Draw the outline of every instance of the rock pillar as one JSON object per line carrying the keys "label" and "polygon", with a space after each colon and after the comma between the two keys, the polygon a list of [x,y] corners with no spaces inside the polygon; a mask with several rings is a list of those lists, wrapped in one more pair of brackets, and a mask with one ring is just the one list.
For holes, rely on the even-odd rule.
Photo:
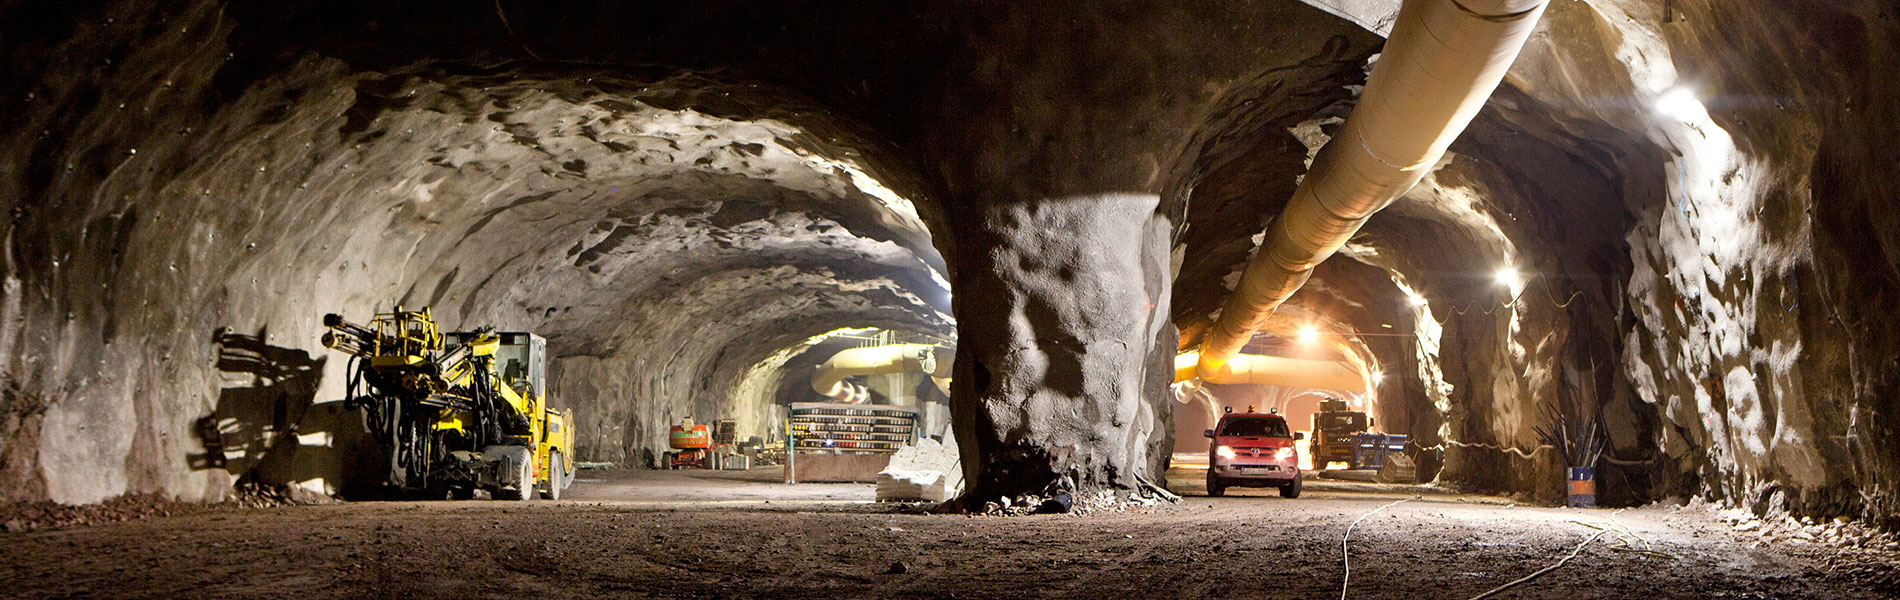
{"label": "rock pillar", "polygon": [[953,385],[953,424],[964,451],[968,503],[1022,494],[1128,488],[1161,478],[1172,443],[1170,384],[1177,332],[1168,319],[1170,222],[1156,210],[1161,201],[1155,194],[1110,194],[1072,196],[989,206],[976,233],[960,239],[955,308],[960,321],[959,348]]}

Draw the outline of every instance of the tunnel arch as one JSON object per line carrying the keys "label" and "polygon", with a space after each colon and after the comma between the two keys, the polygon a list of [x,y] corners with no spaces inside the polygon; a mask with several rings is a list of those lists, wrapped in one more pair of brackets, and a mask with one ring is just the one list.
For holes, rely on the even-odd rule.
{"label": "tunnel arch", "polygon": [[[759,410],[732,405],[743,374],[775,351],[840,326],[875,326],[950,335],[948,269],[925,222],[942,214],[908,175],[886,176],[891,160],[844,122],[786,90],[665,69],[619,69],[525,62],[480,65],[427,61],[373,73],[324,56],[281,61],[279,73],[223,90],[213,68],[194,81],[158,72],[142,101],[168,135],[122,151],[120,164],[95,175],[120,231],[110,253],[126,252],[118,275],[49,271],[56,279],[98,277],[122,293],[56,310],[105,324],[88,337],[113,352],[162,347],[169,354],[206,356],[204,331],[259,332],[255,345],[303,364],[291,386],[255,373],[220,371],[229,361],[192,362],[182,374],[91,367],[95,377],[187,402],[72,400],[45,407],[39,467],[7,470],[42,482],[46,496],[69,502],[93,501],[132,489],[168,488],[185,497],[220,498],[235,479],[264,476],[240,469],[180,471],[209,417],[221,445],[255,454],[232,464],[309,460],[321,463],[268,474],[320,493],[343,490],[347,459],[293,440],[297,422],[246,424],[258,412],[230,406],[272,393],[330,448],[348,443],[349,414],[321,407],[339,396],[344,360],[329,360],[314,344],[322,312],[362,315],[397,304],[430,306],[448,329],[486,325],[545,334],[554,354],[554,404],[579,411],[580,460],[623,460],[664,450],[665,421],[687,414],[741,413],[756,427]],[[134,445],[68,439],[114,413]],[[168,339],[115,340],[117,331],[179,331]],[[70,172],[44,184],[55,190],[93,181]],[[205,48],[190,61],[220,62],[216,48]],[[221,19],[205,13],[194,27],[217,29]],[[238,352],[215,337],[211,355]],[[198,307],[187,311],[151,311],[154,304]],[[170,450],[136,449],[161,439]],[[746,114],[754,106],[771,106],[771,115]],[[90,218],[71,210],[51,218]],[[16,245],[12,255],[38,254]]]}
{"label": "tunnel arch", "polygon": [[[444,316],[558,330],[583,361],[661,363],[668,402],[702,407],[763,352],[609,352],[606,347],[679,331],[629,312],[733,300],[736,312],[803,311],[826,320],[732,319],[781,345],[844,322],[941,331],[951,301],[976,318],[960,377],[978,471],[1029,473],[984,480],[992,497],[1062,482],[1127,491],[1162,464],[1152,450],[1166,440],[1163,355],[1197,338],[1319,138],[1347,111],[1379,32],[1388,15],[1259,2],[1212,7],[1151,3],[1078,11],[1036,4],[988,13],[961,4],[868,6],[844,16],[785,5],[568,2],[450,7],[431,2],[230,4],[155,1],[8,7],[5,74],[21,91],[0,97],[8,162],[0,181],[9,216],[0,296],[0,358],[5,358],[4,494],[82,503],[133,490],[219,498],[232,478],[201,472],[193,423],[230,398],[263,398],[305,411],[341,368],[305,347],[315,314],[399,301],[445,305]],[[1448,482],[1492,490],[1548,489],[1558,466],[1535,449],[1536,406],[1549,400],[1603,410],[1627,502],[1696,495],[1744,506],[1892,518],[1895,500],[1870,491],[1896,468],[1886,415],[1893,413],[1892,262],[1886,156],[1893,107],[1884,98],[1891,29],[1859,7],[1735,9],[1710,19],[1672,20],[1645,4],[1555,2],[1509,78],[1433,177],[1361,232],[1362,258],[1426,303],[1411,327],[1439,353],[1406,370],[1440,415]],[[685,232],[678,274],[629,258],[661,247],[626,240]],[[778,303],[736,292],[787,276],[810,303]],[[525,227],[547,228],[550,239],[457,245],[450,240]],[[277,423],[246,429],[240,447],[268,448],[293,436]],[[1501,293],[1484,276],[1505,261],[1522,267],[1527,285]],[[745,211],[734,195],[788,207],[777,215]],[[1082,377],[1051,382],[1038,353]],[[639,136],[598,123],[666,123]],[[944,297],[938,278],[987,293]],[[1091,264],[1081,259],[1133,244],[1141,250]],[[635,298],[616,294],[651,283],[668,291]],[[1083,423],[1030,417],[1070,409]],[[716,332],[704,347],[731,346],[735,337]],[[1046,270],[1021,257],[1066,259]],[[586,113],[595,132],[561,118]]]}
{"label": "tunnel arch", "polygon": [[[1630,167],[1655,158],[1654,146],[1627,133],[1565,115],[1507,84],[1430,177],[1371,220],[1340,256],[1321,265],[1312,280],[1268,326],[1284,330],[1314,314],[1354,310],[1353,326],[1363,331],[1383,325],[1398,333],[1372,355],[1403,357],[1384,372],[1402,376],[1378,387],[1401,398],[1384,422],[1405,426],[1433,456],[1423,461],[1423,476],[1434,477],[1444,459],[1457,464],[1440,482],[1477,489],[1534,489],[1558,470],[1534,433],[1547,403],[1588,405],[1622,413],[1624,439],[1648,437],[1641,406],[1629,404],[1627,395],[1577,402],[1575,366],[1558,378],[1552,363],[1615,364],[1613,350],[1565,346],[1571,337],[1612,335],[1600,327],[1617,319],[1616,293],[1600,284],[1620,278],[1613,256],[1629,251],[1619,234],[1631,213],[1624,196],[1609,165]],[[1195,348],[1242,262],[1255,247],[1238,236],[1259,233],[1290,191],[1301,163],[1330,138],[1355,99],[1343,98],[1308,111],[1215,137],[1255,155],[1245,169],[1226,173],[1217,168],[1192,191],[1188,203],[1189,234],[1177,241],[1176,322],[1181,328],[1181,348]],[[1503,266],[1524,270],[1526,279],[1504,290],[1491,281]],[[1233,229],[1218,245],[1195,238],[1193,227]],[[1539,190],[1538,180],[1572,182],[1562,190]],[[1634,494],[1651,494],[1668,486],[1645,483]],[[1593,390],[1615,387],[1607,378],[1588,386]],[[1586,298],[1574,311],[1562,296]],[[1260,188],[1271,190],[1263,203],[1252,199]],[[1564,224],[1585,222],[1588,226],[1565,231]],[[1622,163],[1611,157],[1642,157]]]}
{"label": "tunnel arch", "polygon": [[[488,139],[471,144],[440,140],[430,145],[451,150],[428,160],[456,172],[524,172],[536,157],[544,182],[509,183],[524,190],[508,204],[479,213],[463,237],[427,260],[405,297],[424,289],[450,305],[442,317],[543,331],[559,359],[584,356],[593,359],[555,369],[555,388],[571,395],[558,401],[597,418],[581,420],[579,459],[646,461],[663,450],[665,427],[683,416],[738,416],[748,435],[764,434],[762,408],[732,406],[739,373],[788,343],[843,325],[876,325],[941,332],[951,327],[942,265],[912,203],[871,178],[849,158],[835,159],[793,143],[822,135],[769,119],[751,121],[655,107],[611,91],[635,85],[602,72],[562,73],[559,78],[487,72],[465,81],[450,72],[385,86],[404,100],[374,116],[353,115],[373,140],[394,126],[416,132],[416,109],[440,125],[480,122]],[[511,244],[483,243],[477,232],[519,232],[530,240],[524,253],[495,253]],[[455,181],[425,177],[422,183],[435,194]],[[676,85],[676,77],[646,84],[646,90]],[[462,271],[492,274],[481,280],[455,277]],[[617,435],[592,430],[611,422]],[[430,242],[446,247],[449,241],[430,233]]]}

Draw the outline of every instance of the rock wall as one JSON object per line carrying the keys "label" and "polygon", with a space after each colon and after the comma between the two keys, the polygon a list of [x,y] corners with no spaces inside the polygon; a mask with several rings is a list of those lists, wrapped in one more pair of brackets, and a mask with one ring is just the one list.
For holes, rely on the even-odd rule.
{"label": "rock wall", "polygon": [[[68,6],[63,16],[9,9],[7,77],[30,88],[4,99],[11,145],[2,182],[10,203],[4,341],[9,395],[4,435],[9,493],[81,503],[133,490],[216,498],[229,484],[181,458],[238,436],[210,399],[222,381],[208,340],[224,331],[258,332],[271,354],[325,362],[244,373],[256,386],[280,391],[292,413],[333,400],[343,364],[311,349],[321,312],[361,315],[397,302],[435,306],[442,321],[541,331],[557,350],[554,390],[582,413],[583,459],[646,460],[668,421],[685,414],[760,411],[732,406],[735,388],[757,405],[756,364],[836,326],[874,326],[948,336],[946,279],[964,280],[985,297],[1036,287],[1050,319],[1038,335],[1115,345],[1066,351],[1091,371],[1075,405],[1105,417],[1077,426],[1078,436],[1109,439],[1081,476],[1091,485],[1122,486],[1159,465],[1140,447],[1166,444],[1160,359],[1168,351],[1166,245],[1183,232],[1182,194],[1201,179],[1195,155],[1232,122],[1269,122],[1339,97],[1373,39],[1314,9],[1291,4],[1229,7],[1130,6],[1078,19],[1054,6],[976,13],[955,5],[853,11],[849,19],[785,8],[647,6],[581,1],[529,7],[506,2],[467,11],[406,5],[119,3]],[[329,414],[333,423],[273,422],[243,447],[326,445],[348,436],[349,415]],[[1092,279],[1105,296],[1082,299],[1020,274],[1047,269],[1053,276]],[[1005,243],[997,232],[1042,221],[1115,233],[1113,238],[1021,232]],[[1013,250],[1033,263],[1065,247],[1073,263],[1000,268],[989,252]],[[977,275],[952,277],[937,248],[979,265]],[[972,329],[1010,331],[1001,313],[980,314]],[[1011,440],[1028,434],[1000,421],[985,436]],[[1135,225],[1089,216],[1099,204]],[[978,250],[961,249],[963,235],[985,237]],[[1034,433],[1032,447],[1061,443]]]}
{"label": "rock wall", "polygon": [[1896,292],[1895,218],[1883,207],[1895,189],[1895,156],[1885,140],[1900,126],[1894,104],[1884,98],[1894,87],[1896,8],[1873,2],[1841,2],[1801,8],[1769,4],[1737,10],[1715,3],[1686,3],[1667,16],[1639,6],[1596,9],[1597,26],[1616,30],[1619,56],[1632,54],[1630,84],[1653,110],[1644,138],[1673,156],[1661,166],[1662,182],[1630,187],[1642,219],[1629,235],[1634,269],[1628,289],[1633,322],[1627,330],[1626,371],[1637,394],[1661,407],[1666,419],[1662,442],[1686,482],[1705,495],[1758,510],[1896,519],[1896,499],[1888,483],[1896,474],[1893,417],[1899,409],[1891,365],[1900,359],[1890,325],[1870,316],[1890,309]]}
{"label": "rock wall", "polygon": [[1048,200],[996,211],[983,232],[964,236],[964,248],[983,251],[960,261],[959,289],[980,291],[957,296],[958,314],[989,316],[976,320],[999,327],[962,330],[953,385],[954,423],[961,444],[977,453],[964,467],[972,483],[967,495],[973,502],[1026,492],[1091,491],[1104,487],[1134,488],[1144,481],[1158,481],[1172,448],[1169,393],[1176,333],[1167,319],[1167,220],[1157,213],[1158,196],[1133,194]]}
{"label": "rock wall", "polygon": [[[1418,327],[1420,374],[1441,418],[1446,483],[1554,499],[1561,462],[1541,453],[1531,427],[1549,422],[1535,408],[1546,403],[1600,420],[1611,441],[1600,484],[1613,503],[1698,495],[1763,511],[1893,519],[1891,454],[1877,451],[1893,440],[1891,363],[1899,359],[1880,320],[1860,316],[1889,305],[1895,289],[1892,215],[1874,206],[1894,190],[1893,153],[1877,143],[1896,127],[1885,70],[1894,64],[1894,8],[1867,2],[1829,2],[1797,9],[1767,3],[1639,2],[1555,2],[1510,77],[1435,175],[1367,226],[1357,258],[1382,268],[1429,304]],[[1501,265],[1516,265],[1525,276],[1522,286],[1497,286],[1486,277]],[[1375,13],[1356,21],[1383,23]]]}
{"label": "rock wall", "polygon": [[[673,418],[733,415],[757,425],[800,362],[784,352],[837,327],[878,327],[960,339],[955,413],[974,495],[1129,487],[1163,467],[1170,433],[1166,356],[1194,344],[1310,156],[1351,103],[1391,2],[1191,4],[1148,1],[1097,7],[896,3],[838,11],[758,3],[503,2],[479,5],[124,1],[0,7],[0,77],[15,84],[0,100],[0,198],[8,212],[0,261],[0,489],[5,497],[87,502],[135,491],[211,500],[241,477],[345,488],[355,424],[336,404],[344,361],[315,349],[318,314],[429,304],[447,324],[538,330],[553,343],[556,399],[582,414],[583,459],[646,461]],[[1562,461],[1537,445],[1543,405],[1606,424],[1605,499],[1629,503],[1695,494],[1767,511],[1895,518],[1897,330],[1883,318],[1900,299],[1899,219],[1882,204],[1896,192],[1895,8],[1872,0],[1804,4],[1558,0],[1495,99],[1427,182],[1371,222],[1341,257],[1367,265],[1331,269],[1294,303],[1362,330],[1388,323],[1412,336],[1364,344],[1401,376],[1379,392],[1429,451],[1421,466],[1445,484],[1553,499]],[[1499,286],[1490,276],[1508,264],[1524,278]]]}
{"label": "rock wall", "polygon": [[[1873,100],[1888,83],[1872,73],[1893,63],[1893,8],[1845,2],[1805,8],[1684,2],[1670,5],[1594,2],[1554,4],[1536,41],[1514,69],[1511,82],[1522,94],[1506,94],[1487,111],[1495,121],[1454,148],[1496,168],[1483,179],[1516,188],[1491,200],[1517,227],[1505,226],[1519,249],[1559,249],[1551,258],[1567,281],[1551,290],[1563,313],[1547,326],[1536,325],[1539,302],[1529,301],[1531,330],[1551,330],[1556,348],[1528,359],[1505,358],[1490,365],[1544,365],[1555,384],[1542,396],[1598,409],[1614,442],[1605,485],[1632,491],[1631,501],[1692,493],[1764,511],[1893,518],[1892,496],[1881,482],[1895,475],[1891,457],[1872,449],[1892,439],[1893,431],[1880,425],[1896,409],[1887,371],[1868,367],[1896,356],[1881,327],[1841,318],[1892,298],[1894,254],[1882,245],[1893,219],[1862,204],[1892,195],[1891,155],[1868,137],[1895,128],[1891,104]],[[1509,439],[1513,418],[1482,427]],[[1841,215],[1860,215],[1848,236]]]}
{"label": "rock wall", "polygon": [[553,404],[577,409],[582,460],[621,460],[661,450],[666,423],[678,417],[758,413],[729,394],[750,368],[774,352],[845,323],[948,334],[951,325],[939,259],[914,205],[859,162],[850,129],[818,115],[781,120],[744,112],[747,100],[791,112],[799,103],[759,86],[725,84],[690,75],[532,65],[486,67],[425,63],[372,72],[315,52],[234,60],[243,27],[213,3],[76,7],[71,31],[9,32],[8,80],[27,83],[4,100],[8,139],[0,188],[10,214],[0,299],[0,358],[7,391],[0,440],[7,497],[89,502],[124,493],[161,492],[186,499],[216,499],[241,477],[301,483],[318,492],[346,491],[359,420],[339,407],[345,361],[318,348],[319,316],[332,310],[359,320],[395,304],[432,307],[445,326],[537,331],[551,339]]}
{"label": "rock wall", "polygon": [[[959,352],[952,398],[959,445],[967,454],[967,501],[973,505],[1002,496],[1067,491],[1125,490],[1159,480],[1171,447],[1171,357],[1178,346],[1170,316],[1177,240],[1194,235],[1190,191],[1209,182],[1209,167],[1256,145],[1234,129],[1259,129],[1347,95],[1335,82],[1351,80],[1376,39],[1314,9],[1292,4],[1187,5],[1156,3],[1083,11],[1052,5],[1019,5],[998,13],[977,12],[959,19],[964,27],[925,122],[920,138],[925,159],[941,179],[951,221],[958,224],[954,252]],[[1219,230],[1206,238],[1227,242]]]}

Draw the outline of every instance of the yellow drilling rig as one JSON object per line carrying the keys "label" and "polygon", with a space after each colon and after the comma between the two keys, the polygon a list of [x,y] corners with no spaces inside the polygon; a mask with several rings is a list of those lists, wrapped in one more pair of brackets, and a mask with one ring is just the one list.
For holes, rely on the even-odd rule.
{"label": "yellow drilling rig", "polygon": [[572,412],[549,409],[545,392],[546,339],[526,332],[495,332],[491,327],[468,332],[440,332],[429,310],[405,311],[399,305],[393,312],[376,315],[366,326],[352,323],[333,313],[324,316],[323,346],[349,354],[348,403],[364,411],[366,425],[386,453],[386,485],[404,494],[466,499],[483,489],[496,499],[558,498],[572,479],[571,449],[574,438]]}

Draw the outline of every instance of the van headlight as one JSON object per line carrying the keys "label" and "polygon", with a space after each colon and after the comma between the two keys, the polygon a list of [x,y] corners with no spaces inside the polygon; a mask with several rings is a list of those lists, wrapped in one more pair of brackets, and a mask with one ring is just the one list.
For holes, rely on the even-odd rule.
{"label": "van headlight", "polygon": [[1223,445],[1216,447],[1215,452],[1216,456],[1227,459],[1231,459],[1236,458],[1236,454],[1232,447]]}

